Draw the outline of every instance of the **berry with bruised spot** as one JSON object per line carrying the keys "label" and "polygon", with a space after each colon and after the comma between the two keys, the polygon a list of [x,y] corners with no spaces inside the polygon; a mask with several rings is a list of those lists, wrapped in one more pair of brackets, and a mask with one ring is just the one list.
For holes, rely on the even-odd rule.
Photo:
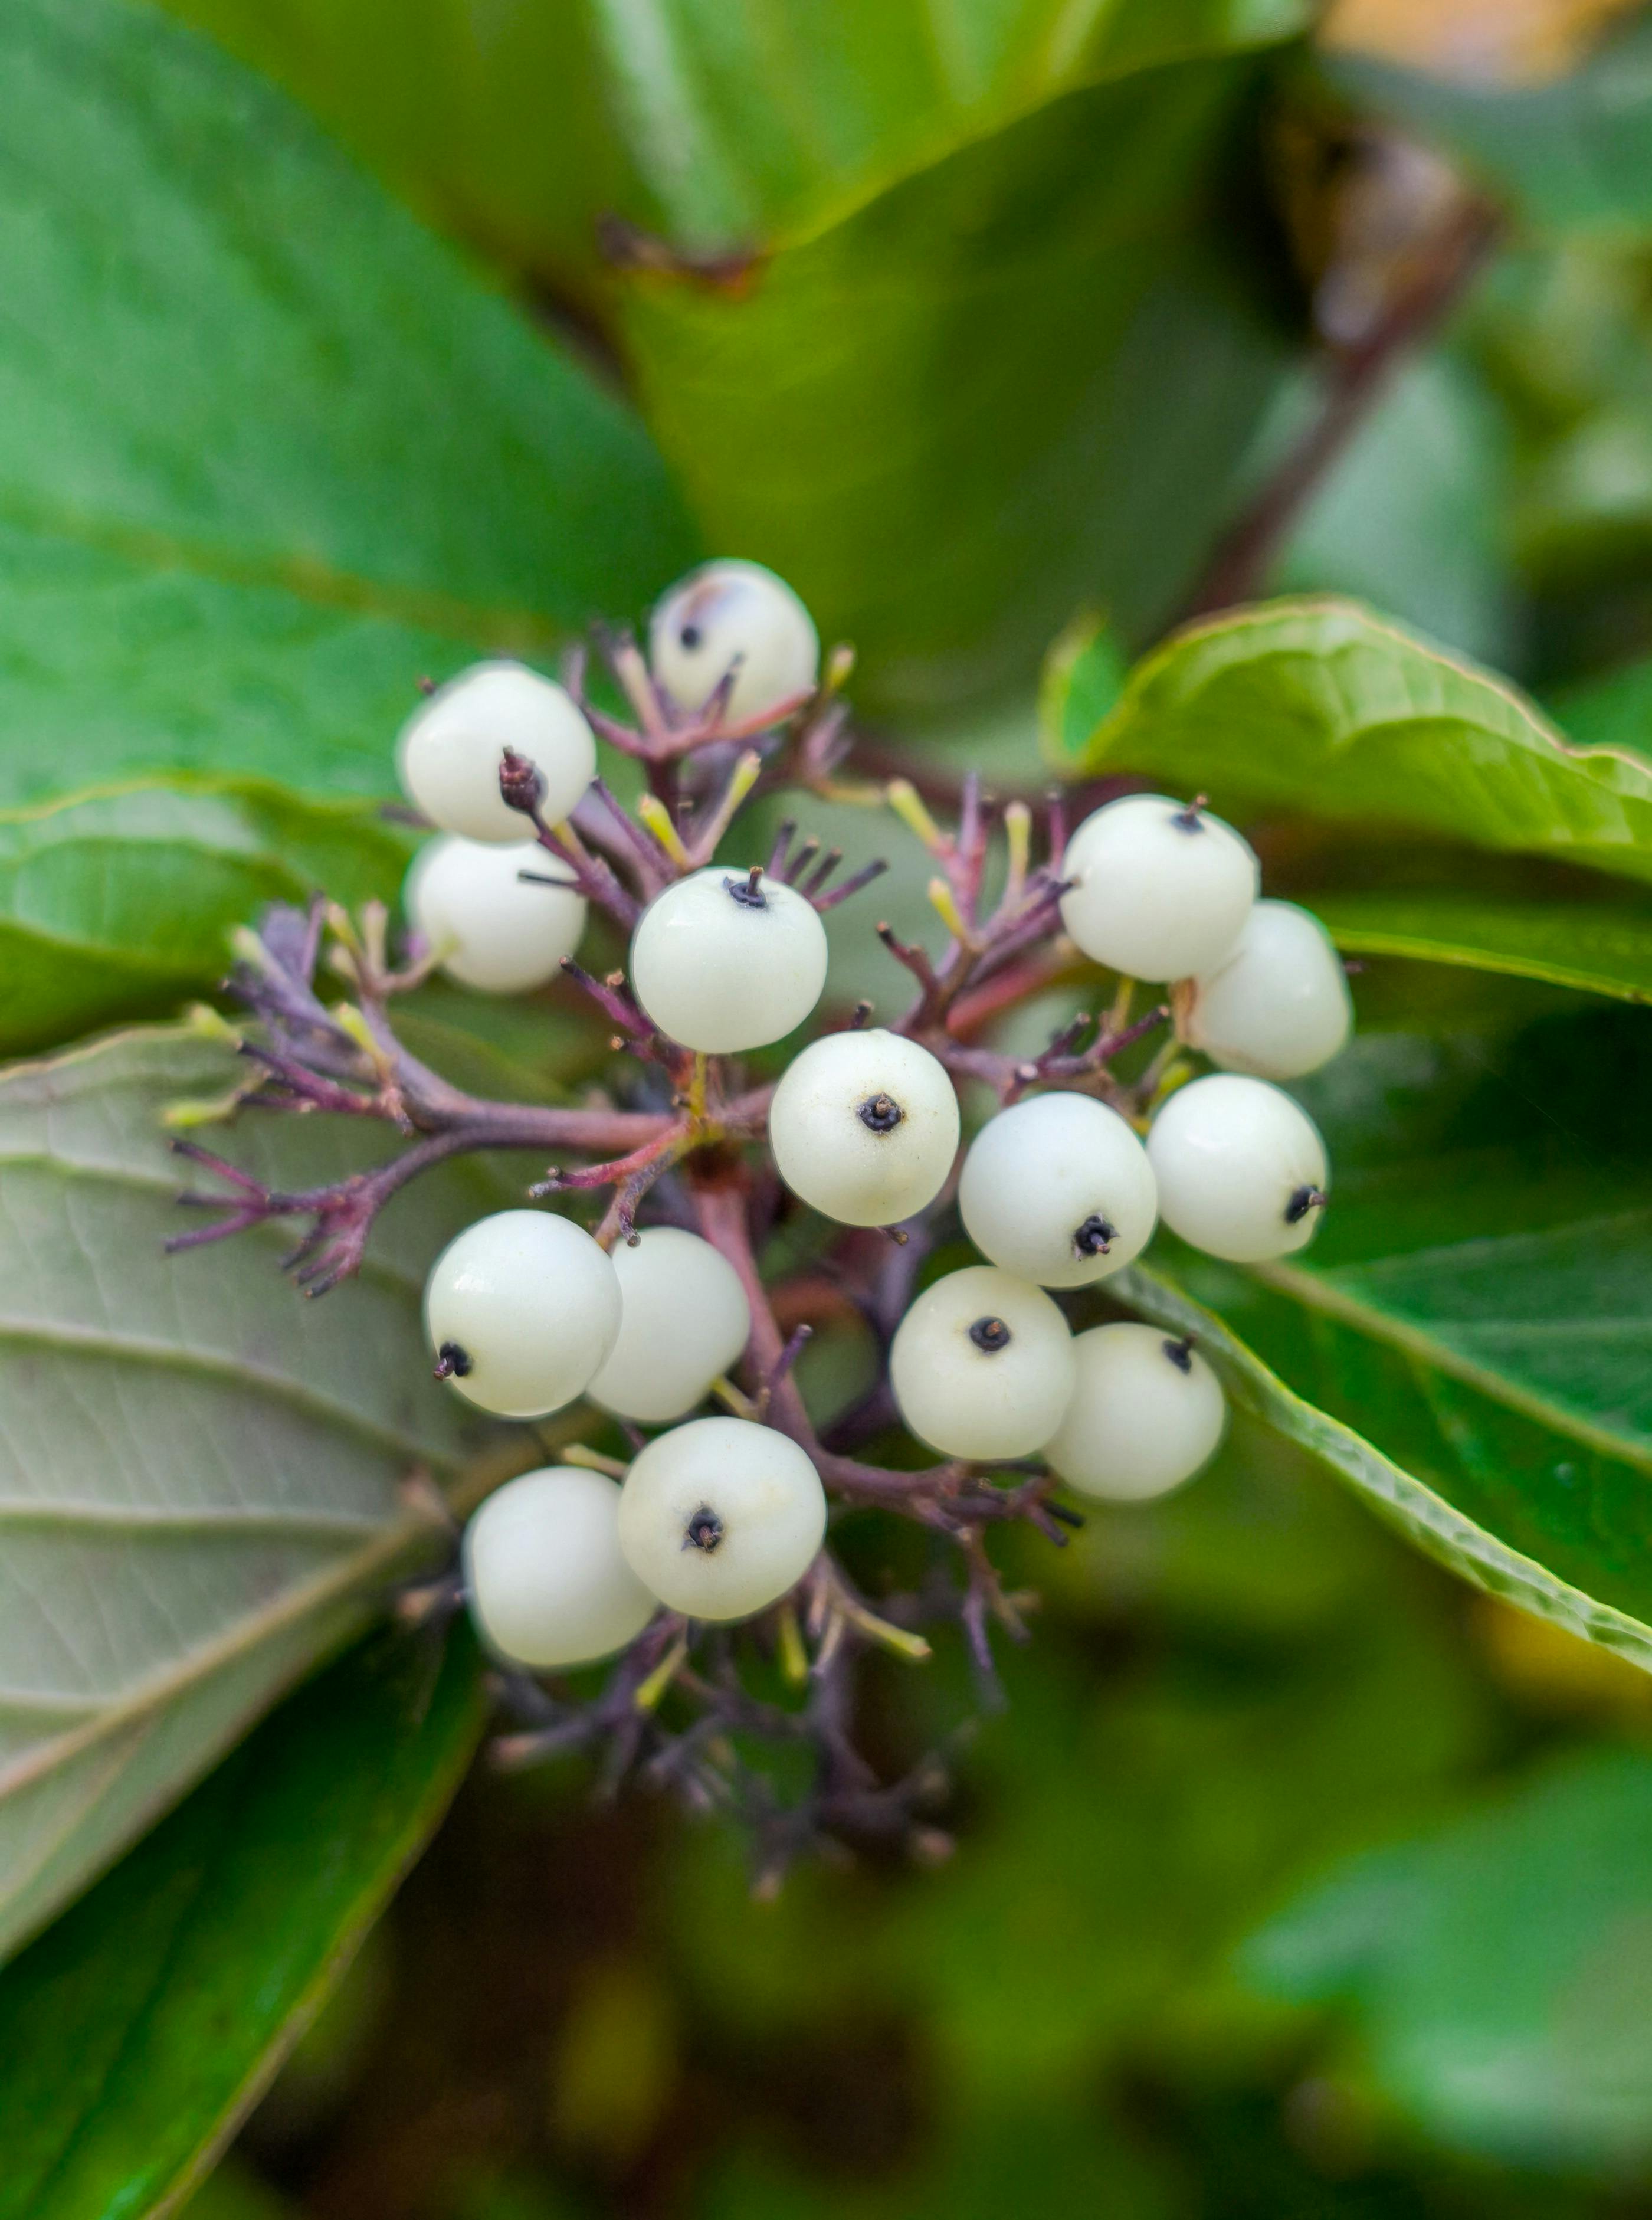
{"label": "berry with bruised spot", "polygon": [[732,676],[723,721],[748,723],[814,690],[819,673],[820,642],[814,621],[795,592],[773,572],[755,563],[730,560],[708,564],[691,573],[665,596],[653,611],[649,634],[649,662],[653,677],[665,695],[682,711],[701,711],[724,681]]}

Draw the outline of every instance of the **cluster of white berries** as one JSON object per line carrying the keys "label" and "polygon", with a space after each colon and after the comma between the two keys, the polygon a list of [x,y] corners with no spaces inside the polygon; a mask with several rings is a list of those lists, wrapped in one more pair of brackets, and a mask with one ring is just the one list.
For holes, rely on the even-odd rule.
{"label": "cluster of white berries", "polygon": [[[1094,1285],[1138,1257],[1159,1221],[1213,1257],[1250,1263],[1281,1257],[1311,1240],[1329,1188],[1325,1149],[1311,1119],[1276,1083],[1314,1070],[1343,1046],[1352,1019],[1343,970],[1318,921],[1290,904],[1260,900],[1257,859],[1238,833],[1197,804],[1147,794],[1108,802],[1077,828],[1062,864],[1061,924],[1082,953],[1128,979],[1169,983],[1179,1038],[1219,1068],[1167,1093],[1145,1132],[1088,1092],[1044,1092],[989,1119],[964,1154],[956,1194],[964,1231],[987,1263],[949,1272],[917,1295],[893,1337],[891,1392],[910,1431],[949,1458],[988,1462],[1037,1455],[1074,1490],[1107,1500],[1144,1500],[1182,1483],[1213,1454],[1225,1423],[1221,1388],[1191,1343],[1142,1324],[1107,1324],[1075,1336],[1050,1292]],[[439,1258],[428,1281],[426,1321],[440,1374],[476,1406],[514,1418],[541,1417],[583,1396],[634,1426],[667,1426],[637,1453],[620,1482],[575,1465],[529,1473],[487,1500],[465,1537],[466,1587],[483,1633],[498,1654],[536,1668],[585,1661],[624,1647],[659,1604],[701,1620],[744,1618],[781,1598],[810,1566],[825,1533],[826,1499],[811,1457],[787,1435],[750,1419],[690,1417],[747,1346],[751,1312],[739,1274],[711,1243],[677,1228],[651,1227],[611,1255],[568,1219],[520,1209],[472,1225]],[[415,862],[406,895],[413,923],[453,977],[489,991],[515,992],[547,980],[580,939],[585,903],[499,794],[505,747],[536,767],[542,817],[554,826],[572,814],[596,769],[591,728],[567,693],[517,664],[485,664],[441,689],[409,722],[400,748],[406,790],[443,835]],[[857,1028],[819,1038],[793,1058],[771,1096],[767,1135],[778,1175],[803,1203],[850,1226],[895,1226],[932,1204],[951,1180],[961,1139],[958,1094],[942,1061],[901,1033]],[[811,1016],[826,979],[826,934],[807,895],[763,871],[711,867],[668,885],[636,923],[627,967],[635,1002],[664,1036],[701,1054],[732,1054],[782,1040]],[[810,692],[820,669],[816,630],[791,589],[755,564],[716,564],[688,578],[659,604],[650,631],[650,672],[669,701],[748,730]]]}

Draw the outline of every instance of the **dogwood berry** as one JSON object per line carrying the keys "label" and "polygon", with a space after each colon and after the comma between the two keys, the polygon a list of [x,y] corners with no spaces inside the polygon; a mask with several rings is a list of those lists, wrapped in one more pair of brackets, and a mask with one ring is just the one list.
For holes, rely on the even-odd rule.
{"label": "dogwood berry", "polygon": [[1302,1076],[1328,1063],[1346,1044],[1354,1018],[1343,965],[1324,927],[1312,914],[1293,904],[1265,899],[1256,903],[1232,951],[1219,966],[1192,981],[1182,1022],[1184,1037],[1223,1068],[1277,1080]]}
{"label": "dogwood berry", "polygon": [[416,857],[406,881],[404,901],[409,919],[450,977],[486,993],[524,993],[550,979],[577,945],[585,924],[587,902],[572,889],[567,867],[534,842],[501,847],[449,835],[427,844]]}
{"label": "dogwood berry", "polygon": [[1196,1080],[1174,1094],[1159,1111],[1148,1137],[1147,1150],[1158,1184],[1161,1215],[1175,1233],[1206,1253],[1238,1263],[1263,1262],[1302,1248],[1313,1237],[1326,1196],[1330,1175],[1323,1141],[1314,1124],[1290,1096],[1264,1081],[1245,1076],[1219,1074]]}
{"label": "dogwood berry", "polygon": [[640,1007],[660,1031],[689,1048],[710,1053],[734,1052],[770,1043],[795,1029],[812,1012],[824,987],[827,961],[826,933],[817,913],[797,890],[754,868],[750,873],[714,866],[668,886],[646,909],[634,931],[630,951],[630,979]]}
{"label": "dogwood berry", "polygon": [[486,1218],[461,1232],[439,1257],[427,1278],[425,1303],[427,1329],[438,1361],[438,1370],[466,1400],[489,1412],[514,1418],[541,1417],[579,1396],[610,1353],[620,1329],[620,1286],[612,1262],[587,1232],[566,1219],[535,1210],[511,1210]]}
{"label": "dogwood berry", "polygon": [[889,1360],[890,1385],[902,1419],[912,1433],[946,1456],[981,1460],[1021,1456],[1040,1448],[1060,1423],[1075,1379],[1072,1340],[1062,1313],[1042,1290],[1005,1271],[984,1265],[960,1269],[932,1284],[908,1309],[893,1340]]}
{"label": "dogwood berry", "polygon": [[1068,845],[1062,872],[1073,883],[1060,902],[1063,927],[1085,955],[1128,976],[1154,982],[1178,979],[1213,967],[1233,948],[1257,891],[1259,875],[1255,853],[1234,830],[1196,805],[1183,805],[1160,795],[1128,795],[1106,805],[1082,823]]}
{"label": "dogwood berry", "polygon": [[1167,1493],[1193,1476],[1213,1455],[1225,1425],[1225,1401],[1215,1375],[1189,1342],[1142,1323],[1116,1323],[1098,1327],[1075,1338],[1076,1384],[1061,1425],[1042,1452],[1051,1469],[1080,1494],[1113,1502],[1145,1501]]}
{"label": "dogwood berry", "polygon": [[826,1525],[826,1500],[813,1462],[789,1436],[751,1421],[716,1416],[695,1420],[654,1438],[633,1460],[623,1486],[619,1512],[619,1543],[634,1574],[670,1608],[702,1620],[726,1621],[747,1618],[788,1593],[818,1553]]}
{"label": "dogwood berry", "polygon": [[627,1645],[653,1616],[658,1603],[627,1565],[618,1542],[619,1484],[599,1473],[572,1466],[533,1470],[507,1483],[486,1500],[467,1525],[461,1555],[466,1600],[479,1635],[489,1648],[507,1662],[537,1670],[577,1664],[608,1656]]}
{"label": "dogwood berry", "polygon": [[815,625],[800,598],[776,574],[755,563],[731,560],[707,564],[680,582],[656,607],[650,624],[649,656],[653,677],[669,698],[684,711],[700,711],[730,670],[736,673],[725,712],[726,722],[748,722],[814,689],[820,651]]}
{"label": "dogwood berry", "polygon": [[484,843],[518,844],[526,821],[500,795],[500,770],[504,751],[509,749],[535,765],[541,783],[539,805],[547,821],[558,824],[570,815],[596,773],[595,745],[591,728],[565,690],[518,663],[501,660],[477,664],[436,690],[406,723],[398,743],[399,773],[408,797],[439,829]]}
{"label": "dogwood berry", "polygon": [[643,1231],[635,1246],[617,1245],[611,1258],[620,1287],[623,1310],[618,1339],[585,1390],[592,1401],[620,1416],[648,1425],[679,1419],[693,1408],[744,1350],[751,1331],[750,1306],[738,1273],[715,1247],[694,1233],[670,1226]]}
{"label": "dogwood berry", "polygon": [[1158,1212],[1156,1182],[1144,1148],[1125,1119],[1102,1102],[1072,1092],[1056,1092],[1027,1099],[992,1118],[973,1141],[962,1169],[958,1200],[965,1229],[976,1246],[994,1263],[1044,1287],[1073,1287],[1100,1280],[1132,1261],[1150,1238]]}
{"label": "dogwood berry", "polygon": [[884,1029],[832,1033],[804,1048],[786,1069],[774,1095],[769,1118],[769,1140],[780,1175],[795,1194],[827,1216],[854,1226],[890,1225],[926,1207],[944,1185],[957,1152],[960,1127],[957,1094],[945,1068],[927,1050]]}

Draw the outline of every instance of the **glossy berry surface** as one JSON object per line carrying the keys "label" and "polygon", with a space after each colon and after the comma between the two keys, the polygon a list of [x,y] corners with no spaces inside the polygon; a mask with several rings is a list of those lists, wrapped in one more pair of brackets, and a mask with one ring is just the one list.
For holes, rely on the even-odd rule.
{"label": "glossy berry surface", "polygon": [[610,1259],[587,1232],[568,1219],[544,1212],[514,1209],[483,1219],[458,1235],[439,1257],[427,1278],[425,1302],[427,1331],[440,1371],[459,1394],[484,1410],[514,1418],[538,1417],[560,1408],[581,1394],[614,1347],[621,1323],[620,1282]]}
{"label": "glossy berry surface", "polygon": [[1233,829],[1207,812],[1162,795],[1130,795],[1107,804],[1082,824],[1067,845],[1063,876],[1075,882],[1061,899],[1063,926],[1086,956],[1129,977],[1156,982],[1186,977],[1219,963],[1234,946],[1258,889],[1259,877],[1255,853]]}
{"label": "glossy berry surface", "polygon": [[1095,1328],[1075,1338],[1075,1386],[1061,1425],[1043,1450],[1048,1464],[1075,1491],[1100,1500],[1123,1503],[1150,1500],[1186,1482],[1209,1461],[1219,1442],[1225,1425],[1225,1400],[1213,1372],[1191,1344],[1147,1325],[1120,1321]]}
{"label": "glossy berry surface", "polygon": [[1325,1144],[1312,1121],[1293,1099],[1267,1082],[1247,1076],[1217,1074],[1193,1082],[1170,1096],[1156,1117],[1146,1146],[1158,1183],[1161,1214],[1168,1226],[1193,1245],[1228,1262],[1255,1263],[1277,1258],[1306,1246],[1315,1233],[1328,1192],[1329,1175]]}
{"label": "glossy berry surface", "polygon": [[809,1568],[824,1537],[827,1505],[819,1476],[807,1454],[786,1435],[749,1420],[716,1417],[696,1419],[658,1437],[636,1456],[624,1482],[619,1515],[620,1545],[637,1577],[671,1608],[702,1620],[727,1621],[750,1617],[784,1595]]}
{"label": "glossy berry surface", "polygon": [[889,1356],[890,1383],[901,1415],[912,1433],[947,1456],[969,1459],[1019,1456],[1038,1450],[1059,1425],[1075,1377],[1072,1338],[1060,1310],[1039,1288],[992,1266],[967,1267],[935,1281],[911,1305],[895,1336]]}
{"label": "glossy berry surface", "polygon": [[619,1485],[600,1473],[577,1467],[552,1467],[521,1475],[489,1496],[465,1527],[461,1566],[467,1603],[480,1638],[505,1662],[537,1670],[569,1666],[608,1656],[627,1646],[654,1615],[658,1600],[638,1579],[621,1554],[618,1538]]}
{"label": "glossy berry surface", "polygon": [[554,977],[564,957],[572,954],[585,928],[587,904],[568,882],[567,868],[535,842],[498,846],[450,836],[429,843],[415,858],[406,882],[405,905],[411,922],[448,976],[460,983],[494,995],[527,992]]}
{"label": "glossy berry surface", "polygon": [[800,1026],[812,1013],[826,983],[827,941],[820,919],[805,897],[779,880],[717,866],[672,883],[651,903],[637,925],[630,949],[629,976],[639,1005],[658,1030],[687,1047],[709,1053],[734,1052],[775,1042]]}
{"label": "glossy berry surface", "polygon": [[686,1230],[662,1225],[642,1231],[634,1247],[620,1242],[611,1254],[623,1304],[620,1331],[613,1349],[585,1390],[592,1401],[619,1415],[646,1425],[680,1419],[701,1401],[715,1379],[734,1363],[746,1345],[751,1326],[750,1306],[739,1275],[720,1253],[703,1238]]}
{"label": "glossy berry surface", "polygon": [[700,711],[730,670],[735,673],[723,721],[749,722],[814,689],[819,672],[820,646],[816,627],[801,600],[776,574],[755,563],[731,560],[709,563],[686,577],[656,606],[651,622],[648,647],[651,669],[662,690],[683,712]]}
{"label": "glossy berry surface", "polygon": [[876,1028],[831,1034],[803,1049],[789,1064],[776,1089],[770,1111],[769,1139],[780,1175],[795,1194],[826,1215],[845,1224],[865,1226],[894,1224],[924,1209],[938,1194],[951,1171],[961,1134],[957,1097],[947,1070],[928,1051],[900,1035]]}
{"label": "glossy berry surface", "polygon": [[595,736],[578,707],[562,688],[516,662],[495,661],[477,664],[437,689],[408,721],[398,742],[398,768],[407,796],[439,830],[484,843],[521,843],[528,820],[502,800],[498,784],[502,759],[507,748],[533,763],[540,776],[542,813],[551,825],[570,816],[596,773]]}
{"label": "glossy berry surface", "polygon": [[991,1119],[971,1144],[961,1175],[958,1200],[964,1227],[975,1244],[995,1263],[1044,1287],[1075,1287],[1103,1278],[1133,1260],[1151,1237],[1157,1213],[1156,1183],[1144,1146],[1125,1119],[1094,1098],[1065,1091],[1027,1098]]}
{"label": "glossy berry surface", "polygon": [[1184,1037],[1222,1068],[1279,1081],[1302,1076],[1325,1065],[1345,1045],[1353,1027],[1353,1011],[1343,964],[1325,928],[1311,913],[1292,903],[1263,899],[1255,904],[1234,947],[1219,966],[1193,980],[1183,1023]]}

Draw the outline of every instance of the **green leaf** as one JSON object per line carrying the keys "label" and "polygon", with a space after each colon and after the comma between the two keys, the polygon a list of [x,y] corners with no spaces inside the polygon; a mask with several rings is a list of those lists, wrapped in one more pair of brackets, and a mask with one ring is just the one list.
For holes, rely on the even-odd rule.
{"label": "green leaf", "polygon": [[[1584,1453],[1556,1430],[1520,1424],[1491,1398],[1476,1399],[1416,1352],[1414,1362],[1384,1363],[1387,1352],[1348,1334],[1333,1340],[1275,1305],[1272,1335],[1298,1362],[1302,1393],[1261,1359],[1225,1321],[1230,1313],[1256,1339],[1262,1301],[1234,1276],[1204,1275],[1221,1313],[1198,1303],[1162,1272],[1138,1264],[1113,1281],[1120,1302],[1170,1332],[1192,1334],[1233,1402],[1301,1448],[1425,1553],[1481,1589],[1652,1669],[1652,1576],[1646,1565],[1652,1515],[1637,1521],[1635,1495],[1646,1494],[1646,1465]],[[1368,1421],[1362,1432],[1329,1408],[1339,1375],[1344,1389],[1336,1399]],[[1526,1489],[1541,1476],[1560,1494],[1556,1505],[1527,1500]],[[1596,1544],[1590,1528],[1597,1514],[1613,1522],[1606,1542]],[[1400,1438],[1392,1455],[1368,1436],[1386,1429]]]}
{"label": "green leaf", "polygon": [[[246,0],[178,0],[178,5],[298,85],[427,209],[577,296],[613,334],[709,546],[770,561],[800,588],[829,636],[856,642],[864,697],[898,710],[941,709],[1031,677],[1045,642],[1076,605],[1102,600],[1131,630],[1161,617],[1205,552],[1253,428],[1291,351],[1273,306],[1280,289],[1233,248],[1226,217],[1244,158],[1229,144],[1254,74],[1247,57],[1306,27],[1300,0],[859,0],[821,12],[774,1],[664,0],[641,11],[605,0],[500,15],[477,0],[259,9]],[[664,241],[632,270],[597,266],[596,218],[612,209]]]}
{"label": "green leaf", "polygon": [[[364,802],[313,802],[263,781],[167,779],[78,797],[41,809],[0,814],[0,1054],[70,1040],[101,1025],[172,1012],[184,999],[209,993],[224,976],[232,933],[273,901],[302,904],[320,892],[352,907],[377,897],[399,915],[398,897],[416,837]],[[564,1000],[484,997],[437,979],[397,1003],[397,1027],[409,1048],[471,1091],[521,1101],[551,1100],[602,1062],[605,1036],[569,996]]]}
{"label": "green leaf", "polygon": [[595,614],[627,614],[683,564],[691,544],[658,461],[633,420],[355,171],[292,104],[196,35],[127,0],[20,0],[0,16],[0,720],[9,737],[0,799],[25,799],[178,764],[273,775],[300,789],[385,789],[390,743],[417,677],[490,647],[533,650]]}
{"label": "green leaf", "polygon": [[[1510,662],[1516,640],[1517,586],[1503,523],[1510,498],[1509,438],[1504,417],[1483,381],[1458,354],[1437,349],[1415,359],[1397,377],[1310,499],[1267,586],[1271,593],[1332,592],[1367,601],[1402,620],[1419,624],[1449,647],[1503,668]],[[1306,376],[1296,404],[1320,405],[1314,382]]]}
{"label": "green leaf", "polygon": [[1652,662],[1640,661],[1564,691],[1554,703],[1554,714],[1576,741],[1587,746],[1634,750],[1652,758]]}
{"label": "green leaf", "polygon": [[477,1743],[483,1713],[475,1649],[462,1631],[441,1661],[405,1636],[380,1637],[334,1666],[283,1706],[115,1871],[0,1975],[0,2135],[8,2159],[0,2182],[0,2220],[85,2220],[85,2216],[156,2214],[190,2190],[344,1971],[375,1918],[441,1818]]}
{"label": "green leaf", "polygon": [[1605,903],[1500,902],[1468,895],[1397,892],[1390,894],[1312,895],[1310,903],[1341,948],[1354,953],[1393,956],[1526,977],[1634,1001],[1652,1001],[1652,908]]}
{"label": "green leaf", "polygon": [[1439,143],[1495,196],[1511,200],[1527,220],[1544,227],[1614,230],[1646,227],[1652,210],[1652,26],[1633,24],[1564,78],[1530,89],[1493,90],[1344,54],[1327,64],[1331,80],[1361,106],[1378,111],[1416,136]]}
{"label": "green leaf", "polygon": [[1644,2000],[1652,1975],[1652,1762],[1640,1751],[1597,1751],[1549,1763],[1510,1793],[1406,1841],[1356,1859],[1333,1873],[1251,1937],[1238,1961],[1249,1983],[1271,1996],[1340,2007],[1355,2030],[1362,2077],[1409,2126],[1455,2148],[1522,2166],[1627,2168],[1652,2157],[1652,2061]]}
{"label": "green leaf", "polygon": [[1339,601],[1303,600],[1266,604],[1184,630],[1138,664],[1122,701],[1096,727],[1075,768],[1137,772],[1209,794],[1218,809],[1256,805],[1354,824],[1407,827],[1495,850],[1533,852],[1642,879],[1652,878],[1652,762],[1624,747],[1571,745],[1517,689],[1356,605]]}
{"label": "green leaf", "polygon": [[226,970],[231,932],[271,901],[302,902],[319,891],[352,905],[372,896],[394,901],[413,843],[363,804],[311,804],[265,783],[171,780],[79,797],[47,809],[0,814],[0,1054],[64,1040],[118,1019],[160,1013],[213,987]]}
{"label": "green leaf", "polygon": [[[271,1230],[168,1259],[161,1243],[178,1228],[179,1165],[166,1150],[159,1114],[178,1097],[220,1095],[239,1074],[225,1051],[175,1032],[134,1032],[0,1076],[0,1955],[42,1924],[302,1672],[358,1626],[404,1572],[442,1558],[450,1539],[398,1485],[416,1467],[449,1481],[501,1454],[503,1441],[430,1380],[418,1311],[427,1261],[458,1226],[496,1205],[500,1188],[484,1165],[427,1180],[380,1223],[363,1274],[318,1304],[302,1302],[276,1269],[292,1236]],[[247,1119],[223,1142],[225,1153],[282,1186],[339,1175],[384,1144],[349,1121]]]}
{"label": "green leaf", "polygon": [[462,225],[534,272],[589,288],[597,271],[595,219],[608,209],[667,234],[683,248],[726,249],[820,229],[956,147],[987,137],[1064,93],[1105,78],[1200,53],[1264,45],[1301,31],[1312,12],[1298,0],[969,0],[939,11],[927,0],[849,0],[825,13],[759,0],[731,9],[714,0],[664,0],[644,14],[603,1],[500,11],[481,0],[291,0],[277,10],[245,0],[170,0],[172,6],[297,89],[440,221]]}
{"label": "green leaf", "polygon": [[1484,1587],[1652,1668],[1652,1182],[1637,1135],[1647,1074],[1643,1020],[1610,1010],[1532,1026],[1504,1051],[1508,1076],[1476,1038],[1443,1044],[1398,1034],[1361,1039],[1302,1093],[1326,1133],[1333,1167],[1333,1202],[1313,1246],[1289,1262],[1240,1271],[1180,1251],[1174,1269],[1184,1288],[1221,1318],[1194,1324],[1185,1294],[1143,1276],[1119,1291],[1152,1317],[1195,1331],[1237,1401],[1314,1453],[1426,1550]]}
{"label": "green leaf", "polygon": [[1124,692],[1129,673],[1126,658],[1105,616],[1086,611],[1073,620],[1058,637],[1045,658],[1038,701],[1038,725],[1057,762],[1081,755],[1097,724],[1113,709]]}
{"label": "green leaf", "polygon": [[1030,677],[1050,635],[1078,604],[1099,602],[1128,634],[1161,619],[1205,551],[1229,496],[1236,467],[1290,354],[1243,265],[1213,242],[1206,212],[1250,70],[1206,59],[1088,88],[937,161],[832,224],[773,253],[738,290],[669,271],[632,272],[620,303],[620,331],[645,413],[711,543],[755,552],[795,582],[831,635],[851,638],[862,654],[862,695],[894,712],[936,714]]}

